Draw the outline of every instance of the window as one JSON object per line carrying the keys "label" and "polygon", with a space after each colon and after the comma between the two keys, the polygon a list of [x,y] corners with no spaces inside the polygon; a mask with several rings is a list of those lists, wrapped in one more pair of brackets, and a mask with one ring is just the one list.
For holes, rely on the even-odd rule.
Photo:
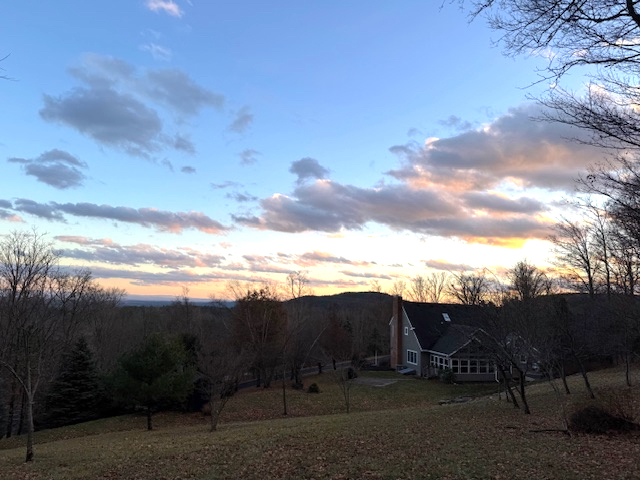
{"label": "window", "polygon": [[404,327],[404,335],[408,335],[408,327]]}
{"label": "window", "polygon": [[407,363],[417,365],[417,352],[412,350],[407,350]]}

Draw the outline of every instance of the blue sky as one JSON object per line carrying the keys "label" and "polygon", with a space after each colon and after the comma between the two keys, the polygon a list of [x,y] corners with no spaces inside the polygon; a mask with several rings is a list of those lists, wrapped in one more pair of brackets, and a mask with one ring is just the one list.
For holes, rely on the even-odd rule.
{"label": "blue sky", "polygon": [[393,280],[440,270],[453,271],[486,267],[498,272],[525,257],[543,266],[549,259],[547,239],[551,222],[560,215],[562,199],[572,194],[576,176],[599,159],[599,153],[567,139],[578,135],[566,127],[531,121],[539,109],[527,99],[548,87],[535,73],[547,63],[543,55],[507,59],[492,42],[497,37],[480,18],[471,23],[457,6],[428,1],[276,1],[125,0],[105,2],[11,2],[4,7],[0,56],[9,55],[0,65],[11,80],[0,83],[1,116],[0,159],[3,187],[0,196],[0,232],[34,228],[47,233],[63,252],[63,264],[88,266],[103,285],[124,287],[131,295],[178,295],[186,285],[194,297],[223,296],[227,281],[282,282],[289,272],[305,270],[316,293],[367,290],[374,279],[388,289]]}

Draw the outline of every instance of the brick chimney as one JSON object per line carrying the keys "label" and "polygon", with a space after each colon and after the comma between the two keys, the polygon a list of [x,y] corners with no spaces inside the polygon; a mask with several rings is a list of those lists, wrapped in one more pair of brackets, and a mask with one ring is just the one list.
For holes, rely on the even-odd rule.
{"label": "brick chimney", "polygon": [[393,296],[393,314],[390,331],[390,365],[394,370],[398,366],[404,364],[403,357],[403,317],[402,296]]}

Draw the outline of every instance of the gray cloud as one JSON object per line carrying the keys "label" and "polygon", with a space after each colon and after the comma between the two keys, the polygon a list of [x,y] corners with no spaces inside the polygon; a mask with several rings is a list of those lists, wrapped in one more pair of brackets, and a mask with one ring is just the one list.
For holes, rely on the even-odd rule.
{"label": "gray cloud", "polygon": [[152,208],[143,208],[137,209],[121,206],[115,207],[107,205],[100,205],[89,203],[68,203],[62,204],[54,202],[43,204],[25,199],[17,199],[13,209],[51,220],[66,222],[63,214],[79,217],[104,219],[140,225],[147,228],[154,228],[163,232],[179,233],[185,230],[192,229],[211,234],[219,234],[229,229],[201,212],[173,212],[163,211]]}
{"label": "gray cloud", "polygon": [[211,107],[220,110],[224,104],[224,96],[212,92],[198,85],[182,71],[175,69],[166,69],[164,70],[152,70],[148,71],[139,86],[150,99],[162,103],[178,113],[188,116],[196,115],[203,107]]}
{"label": "gray cloud", "polygon": [[229,130],[236,133],[244,133],[250,126],[253,122],[254,116],[250,111],[249,106],[244,106],[239,110],[237,111],[234,118],[232,122],[228,127],[228,131]]}
{"label": "gray cloud", "polygon": [[443,261],[439,260],[423,260],[423,263],[428,267],[434,270],[449,272],[468,271],[474,270],[474,267],[467,264],[457,264]]}
{"label": "gray cloud", "polygon": [[27,175],[33,176],[39,181],[59,189],[66,189],[81,186],[86,178],[84,174],[80,169],[86,169],[87,165],[68,152],[56,149],[53,149],[43,153],[38,157],[34,159],[14,158],[9,158],[7,162],[23,164],[23,169]]}
{"label": "gray cloud", "polygon": [[261,153],[253,149],[246,149],[239,153],[240,161],[241,165],[251,165],[257,163],[257,157]]}
{"label": "gray cloud", "polygon": [[44,120],[67,125],[92,138],[99,143],[122,150],[132,155],[146,157],[159,149],[162,123],[157,113],[130,95],[119,93],[110,88],[96,88],[88,89],[80,87],[60,97],[44,96],[44,106],[39,113]]}
{"label": "gray cloud", "polygon": [[[513,109],[484,128],[465,132],[445,139],[430,139],[423,144],[412,142],[390,148],[401,159],[400,167],[387,173],[400,182],[391,185],[383,181],[371,189],[342,184],[325,179],[326,171],[311,158],[292,163],[290,171],[298,176],[297,186],[290,195],[276,194],[260,201],[260,214],[236,215],[235,220],[249,227],[287,232],[359,230],[372,223],[425,235],[459,238],[471,242],[508,245],[531,239],[547,239],[550,223],[547,213],[553,206],[553,199],[573,192],[576,177],[602,158],[603,151],[569,139],[579,137],[580,133],[571,127],[532,120],[542,112],[536,106],[527,105]],[[546,204],[534,197],[542,189],[551,193],[551,200]],[[303,181],[312,178],[314,182]]]}
{"label": "gray cloud", "polygon": [[0,199],[0,208],[12,208],[12,204],[10,201],[2,199]]}
{"label": "gray cloud", "polygon": [[297,183],[300,184],[304,183],[308,179],[324,179],[329,174],[329,170],[319,164],[319,162],[312,158],[306,157],[291,163],[289,170],[289,172],[297,176]]}
{"label": "gray cloud", "polygon": [[195,146],[188,137],[183,135],[177,134],[174,139],[173,146],[176,150],[180,150],[192,155],[196,154]]}
{"label": "gray cloud", "polygon": [[16,199],[12,208],[16,211],[30,214],[44,219],[66,223],[65,217],[50,204],[43,204],[27,199]]}
{"label": "gray cloud", "polygon": [[153,245],[143,244],[124,246],[107,239],[93,239],[85,237],[67,236],[57,236],[55,240],[78,245],[82,248],[68,249],[63,250],[65,257],[83,260],[125,265],[153,265],[165,268],[182,268],[213,267],[220,266],[226,257],[220,255],[216,255],[194,250],[190,248],[174,249],[164,249]]}
{"label": "gray cloud", "polygon": [[172,136],[164,133],[164,125],[157,110],[144,103],[149,102],[166,107],[174,116],[187,117],[196,115],[204,108],[222,109],[225,98],[199,85],[183,72],[176,69],[148,70],[139,73],[133,65],[114,57],[88,54],[83,57],[81,64],[69,69],[69,73],[83,84],[59,96],[44,95],[44,105],[40,112],[41,117],[47,121],[66,125],[88,136],[103,145],[125,151],[129,154],[148,158],[161,148],[168,147],[194,154],[195,147],[186,135]]}
{"label": "gray cloud", "polygon": [[234,200],[241,203],[248,202],[257,201],[258,197],[252,195],[246,192],[244,193],[236,192],[232,192],[234,193],[227,193],[225,196],[230,199]]}
{"label": "gray cloud", "polygon": [[511,110],[482,129],[468,131],[452,137],[432,140],[423,145],[414,143],[392,147],[391,151],[401,156],[403,163],[401,168],[388,172],[391,176],[410,184],[455,186],[460,189],[475,190],[493,189],[505,181],[509,181],[525,187],[573,192],[576,177],[587,170],[588,166],[600,161],[603,155],[603,151],[570,139],[585,138],[585,133],[569,126],[533,120],[542,116],[540,108],[534,105],[525,105]]}
{"label": "gray cloud", "polygon": [[181,168],[181,172],[183,173],[190,174],[194,174],[196,173],[196,169],[194,167],[190,166],[184,166]]}

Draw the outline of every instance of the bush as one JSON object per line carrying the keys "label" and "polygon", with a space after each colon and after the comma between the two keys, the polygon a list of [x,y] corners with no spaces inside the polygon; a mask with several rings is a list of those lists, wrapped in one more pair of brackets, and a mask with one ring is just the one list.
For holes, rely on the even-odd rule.
{"label": "bush", "polygon": [[443,369],[439,371],[439,377],[440,381],[446,384],[453,384],[455,381],[455,374],[453,370],[446,368],[448,369]]}
{"label": "bush", "polygon": [[617,416],[611,413],[600,406],[591,405],[580,409],[573,413],[569,420],[569,429],[575,432],[594,434],[605,434],[611,432],[627,432],[640,429],[640,425],[637,424],[628,419]]}
{"label": "bush", "polygon": [[319,387],[316,383],[312,383],[308,388],[307,392],[310,393],[320,393],[320,391]]}
{"label": "bush", "polygon": [[358,377],[358,373],[357,372],[354,368],[350,367],[347,370],[347,377],[349,380],[354,379]]}

